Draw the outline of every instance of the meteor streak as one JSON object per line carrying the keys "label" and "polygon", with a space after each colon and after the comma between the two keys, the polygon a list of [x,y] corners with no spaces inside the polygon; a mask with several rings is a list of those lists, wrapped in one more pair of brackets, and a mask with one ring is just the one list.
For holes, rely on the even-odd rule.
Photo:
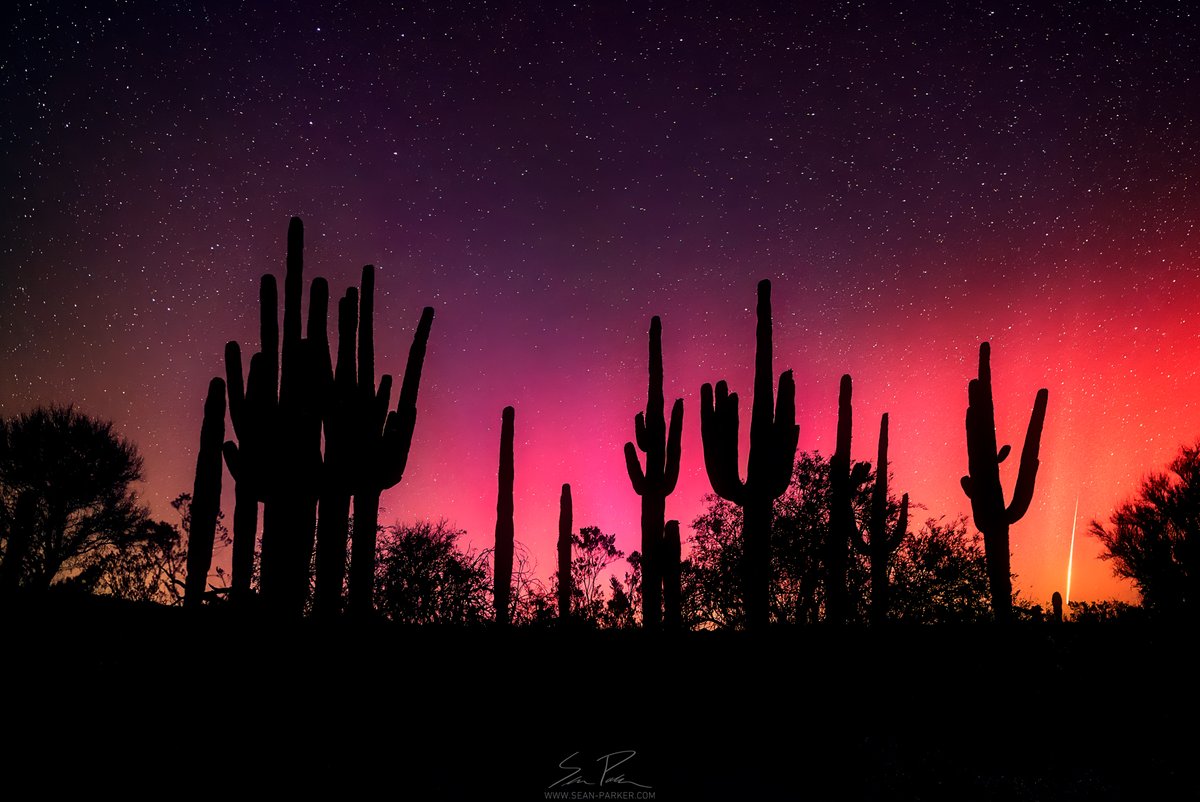
{"label": "meteor streak", "polygon": [[1079,503],[1079,497],[1077,497],[1072,527],[1068,565],[1066,587],[1066,591],[1064,601],[1064,609],[1069,604],[1071,589],[1071,584],[1073,565],[1073,554],[1078,515]]}

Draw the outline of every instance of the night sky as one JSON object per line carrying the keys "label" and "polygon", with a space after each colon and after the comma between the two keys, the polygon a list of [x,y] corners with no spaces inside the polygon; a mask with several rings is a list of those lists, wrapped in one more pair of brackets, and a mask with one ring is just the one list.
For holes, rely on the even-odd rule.
{"label": "night sky", "polygon": [[[893,488],[927,507],[918,517],[968,511],[958,480],[967,467],[962,417],[980,339],[992,341],[999,439],[1019,449],[1037,388],[1050,390],[1035,504],[1012,532],[1017,587],[1037,602],[1064,588],[1072,515],[1078,498],[1081,522],[1072,598],[1132,597],[1081,533],[1200,432],[1200,242],[1197,238],[1200,28],[1183,5],[1057,3],[1052,10],[995,3],[813,4],[785,11],[732,4],[447,4],[259,10],[239,3],[10,3],[0,51],[0,288],[1,415],[56,401],[114,421],[146,457],[145,498],[160,517],[172,517],[167,501],[190,488],[204,394],[230,338],[256,348],[258,277],[269,270],[281,278],[288,216],[301,215],[308,231],[307,276],[327,276],[335,296],[376,263],[377,370],[400,373],[422,305],[436,308],[408,474],[383,500],[382,522],[446,516],[485,548],[493,536],[500,409],[516,406],[516,529],[546,577],[552,570],[559,485],[573,484],[576,523],[615,532],[625,551],[638,548],[638,505],[620,455],[646,394],[646,332],[651,314],[663,317],[667,399],[685,398],[682,479],[666,510],[688,527],[709,489],[699,448],[699,385],[723,378],[749,402],[757,279],[774,281],[776,371],[795,369],[801,450],[832,451],[839,375],[855,377],[855,459],[874,459],[879,414],[890,411]],[[1011,491],[1017,459],[1001,473]]]}

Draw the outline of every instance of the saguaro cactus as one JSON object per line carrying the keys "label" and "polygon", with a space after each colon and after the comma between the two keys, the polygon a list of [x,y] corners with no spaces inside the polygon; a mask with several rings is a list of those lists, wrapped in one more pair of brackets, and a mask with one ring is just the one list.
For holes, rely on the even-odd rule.
{"label": "saguaro cactus", "polygon": [[494,573],[494,599],[496,624],[507,626],[511,621],[512,611],[510,607],[512,576],[514,557],[514,460],[513,453],[515,409],[509,406],[503,409],[498,479],[497,522],[495,532]]}
{"label": "saguaro cactus", "polygon": [[663,541],[660,551],[662,568],[664,623],[666,630],[677,630],[681,628],[682,622],[681,599],[682,594],[681,583],[681,542],[679,524],[677,520],[666,521]]}
{"label": "saguaro cactus", "polygon": [[[636,448],[631,441],[623,446],[627,469],[633,487],[641,499],[643,625],[648,629],[657,629],[661,622],[662,588],[663,577],[658,558],[664,529],[665,500],[674,490],[679,474],[681,450],[680,446],[683,418],[683,399],[676,399],[672,407],[669,434],[664,416],[663,370],[660,319],[656,316],[651,319],[649,334],[649,380],[646,412],[635,415]],[[647,455],[644,472],[637,456],[638,447]]]}
{"label": "saguaro cactus", "polygon": [[[355,564],[351,570],[352,607],[370,612],[379,493],[401,481],[416,419],[416,397],[433,311],[425,308],[413,342],[396,411],[388,413],[391,378],[384,376],[375,392],[372,329],[372,267],[364,268],[362,298],[352,288],[339,304],[338,375],[334,376],[326,330],[328,287],[324,279],[314,278],[310,291],[307,337],[301,338],[301,305],[303,290],[303,225],[292,217],[288,235],[281,349],[275,278],[264,275],[260,289],[261,349],[251,360],[248,380],[243,384],[241,351],[236,341],[227,344],[226,357],[230,414],[237,440],[225,443],[225,458],[237,486],[234,519],[233,592],[238,599],[249,595],[259,501],[264,503],[261,572],[261,593],[270,606],[291,614],[301,614],[307,596],[318,500],[322,500],[319,599],[316,606],[335,613],[339,605],[350,495],[355,498],[356,534]],[[320,451],[324,425],[328,454]],[[357,374],[355,328],[358,332]]]}
{"label": "saguaro cactus", "polygon": [[272,275],[263,275],[260,285],[260,349],[251,359],[248,379],[244,384],[241,352],[238,342],[228,342],[225,351],[229,413],[237,442],[227,441],[224,445],[224,457],[231,476],[235,482],[231,598],[236,604],[244,603],[250,596],[258,523],[258,503],[267,501],[272,475],[272,462],[278,399],[279,341],[276,280]]}
{"label": "saguaro cactus", "polygon": [[357,468],[353,475],[354,495],[354,529],[351,554],[349,600],[351,614],[362,617],[372,614],[376,540],[380,494],[401,481],[410,450],[417,413],[416,405],[422,369],[434,313],[431,307],[424,307],[409,352],[396,409],[388,412],[392,380],[390,375],[382,375],[377,391],[374,379],[373,307],[373,265],[363,268],[358,320],[358,361],[357,389],[353,406],[355,424],[353,451]]}
{"label": "saguaro cactus", "polygon": [[852,464],[850,454],[852,438],[852,381],[850,375],[843,375],[840,382],[835,453],[830,457],[829,530],[822,549],[825,596],[825,621],[836,624],[846,623],[853,607],[847,589],[847,574],[851,544],[857,541],[860,535],[853,508],[853,498],[857,489],[865,480],[869,467],[865,463]]}
{"label": "saguaro cactus", "polygon": [[908,493],[903,495],[897,522],[892,531],[888,532],[888,416],[885,412],[881,418],[875,481],[873,490],[870,515],[866,536],[860,533],[853,541],[856,548],[863,554],[869,557],[871,568],[871,599],[870,618],[872,625],[878,626],[886,623],[890,603],[888,566],[892,556],[906,535],[909,503]]}
{"label": "saguaro cactus", "polygon": [[326,378],[330,371],[326,327],[328,288],[324,279],[316,278],[311,285],[307,339],[301,336],[301,306],[303,290],[303,225],[298,217],[289,224],[285,280],[283,342],[280,352],[275,283],[269,276],[264,277],[260,291],[262,349],[251,361],[248,389],[243,386],[240,348],[235,341],[226,346],[226,363],[231,416],[239,443],[225,442],[225,458],[236,483],[249,482],[247,489],[237,492],[238,507],[235,511],[235,595],[248,590],[254,548],[249,536],[251,500],[265,502],[260,582],[263,597],[275,611],[300,616],[308,591],[308,573],[315,532],[317,499],[321,470],[321,411],[327,393]]}
{"label": "saguaro cactus", "polygon": [[715,395],[711,385],[704,383],[701,393],[701,427],[706,470],[715,494],[742,507],[744,548],[743,577],[747,627],[764,627],[770,620],[770,536],[773,520],[773,501],[785,492],[791,479],[799,433],[795,420],[795,388],[791,370],[780,375],[777,400],[773,401],[772,329],[769,280],[758,284],[757,324],[754,387],[749,454],[745,482],[740,478],[738,467],[738,420],[737,395],[729,393],[725,381],[717,383]]}
{"label": "saguaro cactus", "polygon": [[1021,456],[1017,479],[1010,504],[1006,508],[999,473],[999,466],[1011,452],[1009,444],[997,449],[990,364],[990,345],[984,342],[980,344],[978,378],[971,380],[968,387],[969,404],[966,415],[966,427],[969,474],[961,479],[963,490],[970,499],[974,523],[983,534],[994,616],[998,622],[1006,623],[1012,620],[1012,598],[1009,541],[1009,527],[1023,517],[1031,504],[1039,461],[1040,439],[1045,419],[1048,391],[1043,387],[1037,393]]}
{"label": "saguaro cactus", "polygon": [[570,484],[563,484],[560,499],[559,531],[557,545],[558,567],[558,603],[560,620],[565,621],[570,618],[573,583],[571,564],[571,553],[573,522],[573,510]]}
{"label": "saguaro cactus", "polygon": [[222,478],[222,460],[221,453],[224,436],[226,404],[225,395],[225,382],[219,378],[213,378],[209,385],[204,408],[191,509],[191,517],[187,550],[187,569],[184,603],[188,607],[198,606],[202,601],[211,565],[216,527],[219,514]]}
{"label": "saguaro cactus", "polygon": [[1063,599],[1060,593],[1056,591],[1052,594],[1053,623],[1063,623]]}

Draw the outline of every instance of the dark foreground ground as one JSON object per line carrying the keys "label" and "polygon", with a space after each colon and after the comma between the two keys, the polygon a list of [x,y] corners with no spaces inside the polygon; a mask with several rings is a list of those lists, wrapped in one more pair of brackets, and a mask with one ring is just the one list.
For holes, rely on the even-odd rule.
{"label": "dark foreground ground", "polygon": [[220,797],[378,799],[935,800],[1163,800],[1199,798],[1195,632],[1120,625],[870,631],[778,630],[756,638],[737,633],[698,633],[654,640],[637,633],[413,631],[383,625],[353,628],[269,625],[207,610],[206,615],[72,600],[46,607],[0,609],[0,685],[4,690],[0,770],[10,791],[29,779],[40,792],[117,793],[122,798]]}

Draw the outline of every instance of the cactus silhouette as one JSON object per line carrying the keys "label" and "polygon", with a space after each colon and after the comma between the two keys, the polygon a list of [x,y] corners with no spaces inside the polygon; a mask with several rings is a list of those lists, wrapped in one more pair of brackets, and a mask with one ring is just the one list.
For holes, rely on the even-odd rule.
{"label": "cactus silhouette", "polygon": [[871,572],[871,596],[870,619],[873,626],[886,624],[889,608],[889,561],[907,533],[909,498],[907,494],[902,496],[898,520],[893,530],[888,532],[888,416],[885,412],[881,418],[875,481],[872,495],[870,515],[865,536],[860,531],[853,541],[855,547],[870,560]]}
{"label": "cactus silhouette", "polygon": [[277,291],[275,277],[264,274],[260,283],[259,299],[260,313],[260,349],[251,359],[248,378],[244,384],[241,353],[238,342],[228,342],[225,352],[229,414],[238,443],[226,440],[223,449],[226,464],[235,483],[235,504],[233,520],[233,537],[231,598],[236,603],[244,603],[250,595],[258,525],[258,504],[267,501],[272,477],[277,406],[279,364],[278,359],[279,337],[277,314]]}
{"label": "cactus silhouette", "polygon": [[[373,267],[364,267],[362,294],[352,288],[339,303],[338,373],[334,375],[326,329],[329,295],[325,279],[312,280],[306,338],[301,336],[301,306],[303,291],[303,224],[293,217],[288,232],[281,348],[276,281],[270,274],[260,284],[260,349],[251,360],[249,375],[244,385],[241,351],[237,342],[226,345],[226,363],[230,415],[237,440],[224,443],[225,460],[235,481],[233,592],[236,599],[249,595],[259,503],[264,503],[260,585],[262,597],[269,607],[291,615],[301,615],[308,597],[310,567],[318,528],[317,505],[321,500],[321,546],[318,550],[319,598],[313,607],[333,614],[339,609],[349,504],[353,495],[360,547],[351,566],[351,607],[371,611],[379,493],[401,481],[416,419],[416,397],[433,311],[426,307],[417,328],[396,410],[388,413],[391,379],[385,375],[375,391],[372,329]],[[327,453],[321,454],[324,429]]]}
{"label": "cactus silhouette", "polygon": [[376,390],[374,378],[373,305],[373,265],[363,269],[358,318],[357,388],[353,403],[355,428],[353,452],[356,468],[353,475],[354,495],[354,527],[350,565],[349,612],[361,618],[374,613],[373,592],[375,576],[375,554],[380,494],[400,482],[406,468],[417,416],[416,402],[434,311],[431,307],[425,307],[414,333],[395,410],[388,412],[392,380],[390,375],[383,375]]}
{"label": "cactus silhouette", "polygon": [[823,568],[825,592],[825,621],[836,624],[845,624],[854,608],[848,592],[847,575],[851,544],[857,541],[860,535],[853,507],[853,497],[866,478],[870,467],[864,463],[852,464],[850,453],[852,438],[852,381],[850,375],[843,375],[840,382],[835,453],[830,459],[829,522],[828,536],[823,546]]}
{"label": "cactus silhouette", "polygon": [[558,596],[559,618],[564,621],[570,618],[573,583],[571,565],[571,553],[573,522],[573,510],[570,484],[563,484],[560,499],[559,531],[557,545],[558,567]]}
{"label": "cactus silhouette", "polygon": [[[324,279],[316,278],[311,285],[307,337],[302,337],[301,308],[303,289],[303,226],[299,218],[292,217],[288,231],[282,350],[275,356],[279,338],[274,280],[264,277],[259,296],[263,350],[252,359],[248,387],[243,389],[240,349],[235,341],[227,344],[226,357],[231,416],[239,443],[225,442],[225,458],[235,482],[250,481],[250,487],[238,499],[248,502],[251,491],[264,505],[260,584],[263,600],[278,613],[301,616],[308,592],[308,577],[316,525],[316,511],[322,466],[321,443],[321,414],[327,392],[326,377],[330,373],[326,324],[328,288]],[[235,509],[235,567],[245,572],[246,525],[250,517],[248,509]],[[242,523],[242,550],[237,549],[238,523]],[[274,391],[278,374],[278,396]]]}
{"label": "cactus silhouette", "polygon": [[416,424],[416,394],[420,388],[422,368],[433,322],[433,307],[426,305],[414,332],[395,410],[388,413],[388,404],[391,393],[391,376],[385,375],[379,379],[379,390],[374,389],[374,343],[372,331],[373,320],[374,268],[369,265],[362,270],[362,292],[359,298],[359,371],[356,404],[360,428],[355,453],[359,468],[354,481],[354,536],[350,558],[350,612],[357,616],[369,616],[374,609],[374,562],[379,521],[379,495],[394,486],[403,478]]}
{"label": "cactus silhouette", "polygon": [[1053,616],[1052,621],[1055,623],[1063,623],[1063,599],[1060,593],[1056,591],[1052,596],[1052,600]]}
{"label": "cactus silhouette", "polygon": [[1037,393],[1021,456],[1017,479],[1011,501],[1006,508],[998,468],[1010,453],[1010,445],[997,449],[990,361],[990,345],[984,342],[980,344],[978,377],[968,383],[969,404],[966,415],[966,427],[969,474],[961,479],[962,488],[971,501],[972,515],[976,526],[984,536],[985,553],[994,614],[998,622],[1006,623],[1012,620],[1012,598],[1009,545],[1009,527],[1023,517],[1031,504],[1039,461],[1040,439],[1045,419],[1048,391],[1044,388]]}
{"label": "cactus silhouette", "polygon": [[662,571],[664,626],[667,630],[679,630],[682,625],[681,602],[681,540],[678,520],[666,521],[663,539],[660,550]]}
{"label": "cactus silhouette", "polygon": [[757,322],[753,401],[746,480],[740,478],[738,468],[738,420],[737,395],[729,393],[725,381],[717,383],[715,397],[712,385],[704,384],[701,393],[701,427],[705,466],[713,490],[719,496],[743,508],[743,576],[747,626],[753,628],[765,627],[770,618],[770,537],[773,520],[773,502],[786,491],[791,479],[799,433],[795,420],[795,388],[791,370],[780,375],[777,398],[773,403],[772,328],[769,280],[758,284]]}
{"label": "cactus silhouette", "polygon": [[496,624],[507,625],[511,622],[510,598],[514,557],[514,502],[513,497],[514,475],[514,463],[513,450],[515,409],[510,406],[503,409],[498,479],[497,522],[495,532],[494,573],[494,602]]}
{"label": "cactus silhouette", "polygon": [[[624,452],[627,469],[633,487],[641,499],[643,625],[648,629],[659,629],[661,619],[663,578],[658,559],[664,530],[665,500],[675,489],[679,473],[681,449],[680,445],[683,419],[683,399],[676,399],[672,407],[669,433],[664,416],[663,371],[660,319],[656,316],[651,319],[649,334],[649,383],[646,412],[635,415],[635,432],[637,447],[631,442],[625,443]],[[644,472],[638,459],[637,448],[647,454]]]}
{"label": "cactus silhouette", "polygon": [[187,547],[187,570],[184,602],[185,606],[193,607],[201,604],[206,588],[208,575],[211,565],[216,527],[219,514],[223,468],[221,452],[224,438],[226,404],[225,395],[225,382],[219,378],[213,378],[209,385],[205,402],[191,506],[191,516]]}

